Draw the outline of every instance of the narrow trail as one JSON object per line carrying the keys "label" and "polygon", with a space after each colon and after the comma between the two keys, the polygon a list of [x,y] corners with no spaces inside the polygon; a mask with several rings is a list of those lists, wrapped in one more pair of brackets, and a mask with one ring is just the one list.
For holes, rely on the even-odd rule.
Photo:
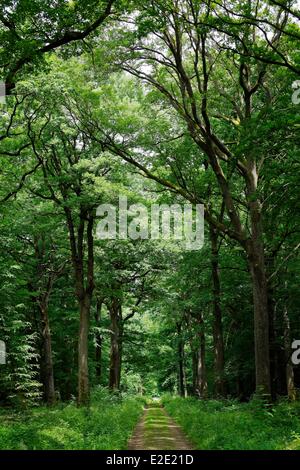
{"label": "narrow trail", "polygon": [[181,429],[166,412],[161,405],[152,404],[146,407],[143,417],[137,425],[129,442],[128,450],[192,450],[192,447],[183,433]]}

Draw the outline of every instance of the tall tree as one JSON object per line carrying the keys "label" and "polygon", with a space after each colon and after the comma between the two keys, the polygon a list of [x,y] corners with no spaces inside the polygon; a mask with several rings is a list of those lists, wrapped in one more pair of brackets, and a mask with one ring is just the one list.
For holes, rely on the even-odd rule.
{"label": "tall tree", "polygon": [[[201,195],[192,187],[186,186],[177,174],[175,182],[162,176],[138,157],[138,149],[132,150],[132,141],[122,146],[97,124],[99,142],[128,162],[136,166],[142,173],[194,203],[203,202],[205,206],[205,217],[208,223],[226,236],[238,242],[246,254],[252,279],[254,314],[254,326],[257,392],[270,396],[269,320],[263,220],[263,202],[261,192],[263,165],[270,148],[256,146],[257,136],[253,131],[260,120],[272,122],[273,118],[270,108],[275,99],[268,91],[268,67],[259,60],[248,59],[233,50],[230,55],[220,46],[216,47],[217,36],[214,31],[199,26],[200,19],[211,14],[210,6],[195,2],[174,2],[155,2],[150,6],[144,5],[137,23],[136,40],[131,47],[131,55],[122,54],[120,65],[123,69],[157,89],[164,99],[175,109],[203,158],[214,174],[220,196],[226,212],[226,217],[222,223],[215,216],[214,211]],[[256,45],[257,39],[251,26],[240,24],[239,29],[245,40],[238,46],[241,50],[247,44]],[[226,70],[229,82],[225,83],[225,77],[220,75],[220,70]],[[228,143],[228,133],[232,138]]]}

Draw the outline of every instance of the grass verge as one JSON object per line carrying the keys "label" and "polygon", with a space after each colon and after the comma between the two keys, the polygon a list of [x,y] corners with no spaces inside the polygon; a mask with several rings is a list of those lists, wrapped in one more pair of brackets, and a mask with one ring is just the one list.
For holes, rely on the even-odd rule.
{"label": "grass verge", "polygon": [[52,409],[41,407],[20,413],[12,413],[7,411],[0,413],[0,450],[122,450],[127,448],[127,442],[143,410],[144,400],[139,397],[119,397],[110,395],[104,390],[99,390],[94,395],[89,409],[77,408],[75,404],[64,406],[59,406]]}
{"label": "grass verge", "polygon": [[294,403],[282,402],[267,409],[259,402],[241,403],[234,401],[219,401],[213,400],[201,401],[194,398],[184,398],[168,396],[164,396],[162,400],[166,410],[181,427],[194,445],[196,449],[209,450],[300,450],[300,403]]}

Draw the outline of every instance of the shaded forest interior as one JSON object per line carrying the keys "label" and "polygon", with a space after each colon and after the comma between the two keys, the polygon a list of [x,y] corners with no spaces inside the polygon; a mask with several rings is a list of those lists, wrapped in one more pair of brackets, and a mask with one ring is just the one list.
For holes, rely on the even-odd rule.
{"label": "shaded forest interior", "polygon": [[[194,0],[146,1],[55,1],[5,1],[0,16],[0,75],[6,94],[0,102],[0,338],[6,345],[6,364],[0,365],[0,404],[3,409],[72,401],[88,406],[92,390],[103,386],[116,394],[155,396],[168,392],[186,397],[250,400],[254,395],[272,403],[282,397],[295,401],[300,384],[300,369],[291,361],[293,340],[300,338],[299,307],[299,128],[300,124],[299,91],[299,12],[296,1],[254,1],[210,2]],[[176,205],[172,228],[185,204],[203,205],[205,223],[203,248],[190,250],[181,240],[146,238],[142,225],[134,224],[134,217],[156,205]],[[131,210],[128,220],[130,234],[102,240],[98,232],[102,216],[114,206],[119,217],[119,198],[126,198]],[[104,207],[101,219],[98,207]],[[129,406],[133,422],[136,417]]]}

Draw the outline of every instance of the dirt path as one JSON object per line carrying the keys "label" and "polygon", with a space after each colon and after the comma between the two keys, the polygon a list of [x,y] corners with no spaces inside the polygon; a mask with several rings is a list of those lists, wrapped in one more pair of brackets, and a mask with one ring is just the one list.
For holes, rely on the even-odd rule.
{"label": "dirt path", "polygon": [[169,416],[162,406],[154,404],[147,407],[142,418],[136,427],[128,445],[128,450],[192,450],[192,445],[188,442],[181,429]]}

